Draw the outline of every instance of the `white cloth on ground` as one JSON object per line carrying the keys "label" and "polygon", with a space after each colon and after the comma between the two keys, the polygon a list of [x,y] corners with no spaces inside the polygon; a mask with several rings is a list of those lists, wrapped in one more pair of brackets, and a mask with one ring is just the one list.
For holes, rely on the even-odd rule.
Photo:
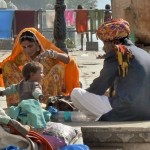
{"label": "white cloth on ground", "polygon": [[110,104],[109,100],[107,96],[103,95],[102,96],[91,93],[90,93],[87,91],[83,89],[79,88],[75,88],[75,90],[74,88],[71,94],[71,99],[73,103],[77,108],[88,116],[92,119],[94,119],[96,121],[104,114],[112,110],[112,108]]}

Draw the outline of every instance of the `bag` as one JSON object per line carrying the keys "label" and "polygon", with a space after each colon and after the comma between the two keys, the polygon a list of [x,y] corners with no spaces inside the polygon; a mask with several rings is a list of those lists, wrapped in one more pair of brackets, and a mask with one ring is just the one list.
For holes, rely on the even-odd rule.
{"label": "bag", "polygon": [[56,137],[61,139],[64,140],[66,145],[70,144],[74,144],[82,135],[81,131],[72,127],[71,126],[60,123],[50,122],[48,122],[46,128],[42,131],[42,135],[47,135]]}
{"label": "bag", "polygon": [[72,111],[76,110],[75,106],[73,104],[69,99],[71,97],[59,96],[52,96],[54,97],[49,97],[48,102],[47,100],[47,105],[46,109],[50,106],[52,106],[56,108],[60,111]]}
{"label": "bag", "polygon": [[38,145],[42,147],[43,150],[54,150],[53,147],[53,145],[46,140],[48,139],[45,138],[40,134],[36,132],[32,131],[30,131],[27,136],[29,138],[34,142],[38,144]]}
{"label": "bag", "polygon": [[61,138],[57,137],[44,134],[41,134],[52,146],[54,150],[59,150],[63,147],[67,145],[66,144],[65,141]]}

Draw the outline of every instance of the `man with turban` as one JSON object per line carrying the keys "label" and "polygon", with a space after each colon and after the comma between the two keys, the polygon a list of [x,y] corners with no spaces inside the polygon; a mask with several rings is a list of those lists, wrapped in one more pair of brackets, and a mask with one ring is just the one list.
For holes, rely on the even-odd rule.
{"label": "man with turban", "polygon": [[[150,120],[150,54],[143,50],[137,47],[129,40],[130,30],[129,23],[122,19],[114,19],[106,22],[99,27],[97,31],[97,37],[105,43],[103,48],[106,54],[105,57],[103,67],[100,73],[100,76],[93,80],[92,84],[86,90],[79,88],[74,89],[71,94],[71,98],[74,104],[79,110],[83,112],[88,116],[95,120],[110,121],[135,121]],[[105,93],[109,87],[111,87],[113,85],[115,93],[113,96],[106,96]]]}

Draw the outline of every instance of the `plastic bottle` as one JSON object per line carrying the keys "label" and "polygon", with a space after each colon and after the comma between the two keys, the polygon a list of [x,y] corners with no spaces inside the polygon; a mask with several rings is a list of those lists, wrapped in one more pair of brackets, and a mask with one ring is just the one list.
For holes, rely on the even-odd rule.
{"label": "plastic bottle", "polygon": [[77,111],[58,111],[58,113],[54,115],[53,114],[52,121],[59,122],[86,122],[90,121],[90,117],[89,119],[84,113]]}

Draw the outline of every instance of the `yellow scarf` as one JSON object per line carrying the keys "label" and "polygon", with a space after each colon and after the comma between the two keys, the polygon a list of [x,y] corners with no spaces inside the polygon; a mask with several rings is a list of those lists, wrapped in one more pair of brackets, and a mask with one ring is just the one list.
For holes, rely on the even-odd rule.
{"label": "yellow scarf", "polygon": [[114,50],[116,54],[119,65],[118,68],[119,72],[119,76],[120,74],[123,78],[124,77],[126,76],[128,72],[128,68],[131,61],[134,57],[130,49],[127,48],[123,45],[116,45],[116,48],[115,46]]}

